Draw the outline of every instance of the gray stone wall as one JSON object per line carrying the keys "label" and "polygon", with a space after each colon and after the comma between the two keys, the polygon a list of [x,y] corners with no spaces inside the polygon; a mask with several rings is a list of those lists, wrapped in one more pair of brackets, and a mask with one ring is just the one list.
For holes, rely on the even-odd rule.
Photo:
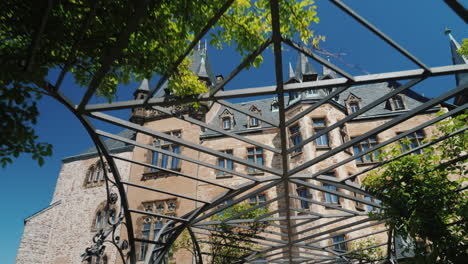
{"label": "gray stone wall", "polygon": [[[96,231],[93,227],[96,212],[106,201],[106,192],[104,183],[90,187],[85,184],[88,168],[97,162],[97,158],[83,160],[79,160],[63,163],[51,204],[60,200],[60,204],[31,217],[25,224],[24,232],[18,252],[16,263],[21,264],[41,263],[46,264],[82,263],[80,256],[86,248],[92,245],[92,239]],[[129,180],[130,162],[116,161],[122,180]],[[109,263],[115,263],[116,251],[112,246],[108,246],[105,253],[108,257]],[[133,152],[125,152],[117,155],[126,158],[131,158]]]}

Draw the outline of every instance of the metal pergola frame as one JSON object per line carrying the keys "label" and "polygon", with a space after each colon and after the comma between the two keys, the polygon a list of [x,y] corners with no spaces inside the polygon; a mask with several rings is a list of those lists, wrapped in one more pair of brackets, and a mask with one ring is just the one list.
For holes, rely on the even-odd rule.
{"label": "metal pergola frame", "polygon": [[[248,229],[245,223],[262,222],[266,227],[257,234],[243,239],[260,247],[247,249],[250,253],[232,262],[234,263],[353,263],[360,260],[353,259],[351,251],[342,252],[334,249],[335,244],[322,246],[319,242],[341,234],[361,232],[357,237],[349,238],[345,242],[384,233],[388,236],[388,241],[370,247],[386,247],[388,255],[382,260],[394,260],[392,241],[393,231],[384,226],[385,220],[375,221],[366,213],[294,195],[291,191],[293,186],[299,186],[378,208],[378,203],[319,186],[312,181],[329,184],[344,190],[370,196],[360,185],[352,182],[354,178],[391,161],[383,161],[343,179],[336,179],[324,175],[330,171],[401,139],[414,132],[466,110],[468,105],[455,106],[448,112],[432,119],[358,154],[311,174],[300,173],[306,169],[337,154],[370,137],[387,130],[452,98],[467,91],[467,84],[451,89],[411,110],[400,113],[384,124],[344,143],[294,168],[290,168],[290,154],[297,148],[311,143],[319,137],[351,121],[394,96],[431,77],[468,72],[468,65],[450,65],[439,67],[429,67],[339,0],[329,0],[335,5],[416,65],[418,69],[357,76],[353,76],[316,54],[311,50],[283,37],[280,30],[279,9],[279,0],[270,0],[272,31],[272,36],[236,67],[228,77],[210,89],[210,93],[202,94],[195,98],[163,98],[153,97],[168,79],[170,74],[162,76],[147,98],[100,104],[88,104],[112,63],[126,46],[129,37],[136,29],[139,17],[145,14],[146,1],[136,0],[134,16],[129,17],[125,28],[119,35],[114,47],[110,47],[83,97],[76,106],[60,90],[63,78],[70,65],[64,67],[55,85],[48,83],[44,88],[48,93],[68,108],[84,126],[97,148],[101,161],[107,163],[112,174],[105,173],[108,205],[120,203],[119,215],[116,221],[109,223],[108,228],[97,233],[93,240],[95,244],[87,249],[84,258],[102,253],[104,243],[110,243],[116,246],[124,262],[137,263],[135,242],[150,244],[145,263],[162,263],[171,246],[184,229],[188,230],[194,246],[196,263],[203,263],[203,256],[211,253],[201,251],[200,243],[211,243],[203,238],[209,235],[223,236],[225,231],[216,227],[222,224],[242,229]],[[274,168],[258,164],[215,150],[103,113],[103,111],[138,108],[137,107],[156,110],[189,123],[264,149],[281,156],[281,168]],[[290,125],[353,86],[397,80],[409,80],[408,82],[312,136],[303,140],[299,145],[288,147],[287,130]],[[196,119],[182,116],[166,109],[170,106],[190,102],[216,102],[229,109],[260,120],[270,125],[280,133],[280,149],[250,139],[242,135],[220,129]],[[109,138],[205,167],[226,172],[245,179],[244,183],[235,187],[224,185],[181,172],[113,155],[105,143],[103,138]],[[182,193],[174,193],[167,190],[139,185],[121,180],[116,160],[163,171],[189,179],[225,189],[222,194],[208,201]],[[219,158],[228,159],[270,175],[266,177],[256,177],[233,170],[218,167],[212,164],[96,129],[92,122],[92,118],[164,140]],[[200,203],[199,207],[182,216],[171,216],[138,210],[129,206],[126,188],[138,188],[153,192],[166,194]],[[308,82],[285,84],[281,48],[284,43],[344,77]],[[272,45],[274,50],[276,84],[270,86],[240,89],[225,91],[221,89],[233,79],[257,56]],[[245,211],[222,221],[213,221],[211,217],[262,192],[280,186],[283,193],[261,205],[254,206],[251,210],[282,201],[284,206],[255,219],[240,219]],[[288,92],[325,88],[337,88],[325,97],[287,121],[285,96]],[[278,122],[244,110],[225,99],[270,95],[278,98]],[[132,223],[135,214],[160,217],[168,220],[155,239],[151,241],[139,238]],[[234,1],[230,0],[225,2],[173,64],[170,72],[174,72],[184,59],[230,7]],[[292,204],[295,200],[333,209],[341,213],[326,214],[295,208]],[[397,159],[466,131],[466,127],[447,136],[438,138],[400,155]],[[127,238],[119,238],[115,231],[120,227],[126,228]],[[457,13],[462,14],[457,2],[445,0]],[[28,65],[32,63],[37,46],[34,40]],[[315,226],[298,231],[299,227],[316,222]],[[369,232],[369,227],[380,226],[379,230]],[[42,17],[46,21],[50,6]],[[90,24],[85,22],[83,32]],[[467,159],[465,154],[460,160]],[[35,39],[40,37],[40,30]]]}

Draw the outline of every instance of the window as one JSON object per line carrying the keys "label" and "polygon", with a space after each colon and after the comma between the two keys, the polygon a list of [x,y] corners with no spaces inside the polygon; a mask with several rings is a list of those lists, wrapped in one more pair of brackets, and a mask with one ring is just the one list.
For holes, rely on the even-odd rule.
{"label": "window", "polygon": [[[218,167],[223,168],[229,170],[233,170],[233,161],[229,159],[223,158],[218,158]],[[233,150],[224,150],[220,152],[222,152],[228,155],[234,156],[233,155]],[[217,175],[225,175],[226,172],[221,170],[217,170]]]}
{"label": "window", "polygon": [[257,127],[259,126],[259,122],[257,118],[253,117],[250,117],[250,122],[249,126],[252,127]]}
{"label": "window", "polygon": [[[313,119],[313,125],[315,134],[319,133],[321,131],[326,128],[326,124],[325,119]],[[321,137],[316,138],[316,143],[317,147],[328,147],[329,145],[328,134],[326,133],[320,136]]]}
{"label": "window", "polygon": [[[146,217],[140,220],[140,233],[141,239],[150,240],[154,240],[162,229],[164,224],[169,220],[161,217]],[[177,200],[172,199],[170,200],[160,200],[149,202],[144,203],[143,206],[147,212],[151,212],[164,215],[171,216],[175,216],[175,210],[177,206]],[[140,261],[144,260],[147,254],[149,243],[140,242],[138,253],[138,260]]]}
{"label": "window", "polygon": [[[168,169],[177,170],[180,168],[180,162],[179,158],[173,157],[166,154],[157,152],[158,151],[153,151],[151,161],[152,165],[159,167]],[[172,152],[176,154],[180,154],[180,146],[172,143],[166,140],[161,140],[163,139],[155,138],[153,145],[156,147],[166,151]],[[166,133],[171,136],[179,138],[181,137],[180,131],[171,131]],[[152,167],[151,171],[155,172],[157,169]]]}
{"label": "window", "polygon": [[333,246],[335,251],[343,252],[347,251],[346,243],[343,241],[345,241],[345,237],[344,235],[340,235],[332,238]]}
{"label": "window", "polygon": [[[289,128],[290,136],[290,140],[292,145],[295,146],[301,143],[302,142],[302,138],[299,125],[295,125]],[[303,148],[299,147],[295,149],[294,152],[301,152]]]}
{"label": "window", "polygon": [[266,196],[264,194],[260,194],[249,198],[249,204],[253,206],[254,206],[265,203],[266,201]]}
{"label": "window", "polygon": [[350,105],[349,105],[351,113],[354,113],[360,110],[359,105],[358,103],[350,103]]}
{"label": "window", "polygon": [[274,101],[271,105],[271,111],[273,112],[277,112],[279,108],[278,103],[279,102]]}
{"label": "window", "polygon": [[[418,130],[418,131],[412,133],[400,140],[400,144],[402,148],[402,151],[405,152],[411,149],[413,149],[423,144],[423,141],[425,136],[423,131],[422,130]],[[414,152],[414,153],[418,154],[422,154],[422,150],[419,150]]]}
{"label": "window", "polygon": [[[299,188],[296,190],[298,195],[299,196],[303,198],[309,199],[310,198],[310,194],[307,188]],[[309,203],[307,201],[301,200],[300,201],[302,210],[303,209],[309,209]]]}
{"label": "window", "polygon": [[[375,203],[379,205],[380,205],[381,201],[380,200],[373,197],[371,197],[366,195],[365,194],[364,199],[367,201]],[[377,212],[379,208],[377,207],[372,206],[370,205],[366,205],[366,210],[369,212]]]}
{"label": "window", "polygon": [[396,96],[392,98],[393,106],[393,110],[401,110],[405,109],[405,108],[402,97],[400,96]]}
{"label": "window", "polygon": [[107,210],[104,204],[102,204],[97,208],[101,208],[96,213],[94,222],[92,226],[92,230],[97,231],[101,229],[105,229],[109,222],[114,223],[115,223],[116,212],[115,208],[111,208]]}
{"label": "window", "polygon": [[318,94],[318,90],[316,89],[311,89],[307,90],[307,95],[310,96],[317,95]]}
{"label": "window", "polygon": [[[374,136],[362,141],[355,145],[353,147],[354,154],[357,155],[362,152],[364,152],[371,148],[373,148],[376,144],[377,146],[377,138]],[[356,160],[357,163],[367,163],[376,162],[377,160],[377,156],[379,153],[378,151],[374,151],[358,158]]]}
{"label": "window", "polygon": [[99,211],[96,216],[95,227],[96,229],[100,229],[103,221],[102,216],[103,218],[102,213],[103,212]]}
{"label": "window", "polygon": [[93,165],[89,168],[88,173],[86,177],[86,180],[85,185],[89,187],[95,186],[99,186],[105,180],[104,169],[104,165],[103,167],[100,161],[99,162]]}
{"label": "window", "polygon": [[[249,161],[253,163],[255,163],[261,166],[263,166],[264,162],[263,157],[263,149],[258,147],[250,147],[252,148],[247,148],[248,158]],[[249,174],[250,173],[255,173],[257,169],[250,167],[248,169]]]}
{"label": "window", "polygon": [[223,118],[222,119],[223,129],[227,130],[231,129],[231,118],[229,117],[225,117]]}
{"label": "window", "polygon": [[[325,192],[324,191],[325,201],[327,203],[339,204],[339,200],[337,195]],[[337,191],[337,190],[336,186],[328,184],[323,184],[323,187],[326,189],[333,191]]]}
{"label": "window", "polygon": [[290,91],[292,92],[289,92],[290,101],[294,100],[298,98],[299,98],[299,93],[295,91]]}
{"label": "window", "polygon": [[[142,235],[142,239],[149,240],[150,238],[151,223],[151,219],[150,218],[146,218],[144,223],[143,226],[141,234]],[[139,259],[140,261],[145,260],[146,255],[148,247],[148,244],[146,243],[141,243],[139,254]]]}

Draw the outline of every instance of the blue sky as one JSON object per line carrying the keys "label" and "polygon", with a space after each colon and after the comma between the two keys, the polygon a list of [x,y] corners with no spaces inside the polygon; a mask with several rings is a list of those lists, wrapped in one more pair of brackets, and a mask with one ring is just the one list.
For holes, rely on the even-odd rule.
{"label": "blue sky", "polygon": [[[61,166],[61,159],[81,152],[91,146],[91,141],[77,120],[63,106],[51,99],[45,97],[39,102],[40,116],[36,127],[40,140],[54,144],[54,153],[51,158],[47,158],[44,166],[40,167],[26,155],[21,156],[5,169],[0,169],[0,210],[2,214],[0,221],[0,263],[5,264],[14,263],[17,250],[23,230],[23,220],[46,206],[50,203]],[[445,26],[450,27],[455,38],[460,41],[468,36],[466,24],[459,18],[441,1],[418,1],[396,0],[391,1],[361,0],[359,1],[344,1],[351,7],[430,67],[441,66],[451,64],[451,60],[448,39],[443,33]],[[326,36],[326,40],[320,47],[332,53],[339,54],[345,64],[334,58],[330,60],[354,75],[366,74],[361,69],[371,73],[416,69],[415,65],[363,27],[327,1],[317,0],[320,23],[314,27],[315,32]],[[242,73],[228,85],[227,89],[236,89],[274,84],[273,56],[271,50],[264,51],[265,61],[260,69],[253,69]],[[208,51],[215,74],[227,75],[240,61],[240,57],[231,49],[219,51],[209,46]],[[418,85],[415,90],[429,97],[435,97],[454,85],[454,78],[450,76],[427,80]],[[63,86],[64,92],[74,100],[79,99],[85,89],[76,85],[69,76]],[[119,87],[118,100],[129,99],[138,84]],[[289,60],[294,67],[298,53],[287,47],[284,50],[285,71]],[[101,127],[109,131],[117,133],[118,129],[105,125]],[[129,112],[121,111],[118,115],[128,119]],[[104,100],[93,98],[93,102],[104,102]],[[50,77],[55,77],[56,73],[52,71]],[[315,64],[319,72],[322,68]],[[150,82],[155,86],[155,81]]]}

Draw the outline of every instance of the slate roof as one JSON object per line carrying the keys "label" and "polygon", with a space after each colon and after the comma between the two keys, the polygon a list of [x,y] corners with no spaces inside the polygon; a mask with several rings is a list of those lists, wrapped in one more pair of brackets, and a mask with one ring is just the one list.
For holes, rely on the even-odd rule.
{"label": "slate roof", "polygon": [[[124,151],[133,149],[134,146],[123,142],[112,139],[108,139],[104,141],[104,142],[110,151],[113,152]],[[67,162],[76,160],[80,159],[89,158],[97,155],[97,150],[95,146],[92,147],[77,155],[64,158],[62,161]],[[129,130],[130,129],[126,129],[116,135],[129,139],[131,139],[135,137],[135,131]]]}

